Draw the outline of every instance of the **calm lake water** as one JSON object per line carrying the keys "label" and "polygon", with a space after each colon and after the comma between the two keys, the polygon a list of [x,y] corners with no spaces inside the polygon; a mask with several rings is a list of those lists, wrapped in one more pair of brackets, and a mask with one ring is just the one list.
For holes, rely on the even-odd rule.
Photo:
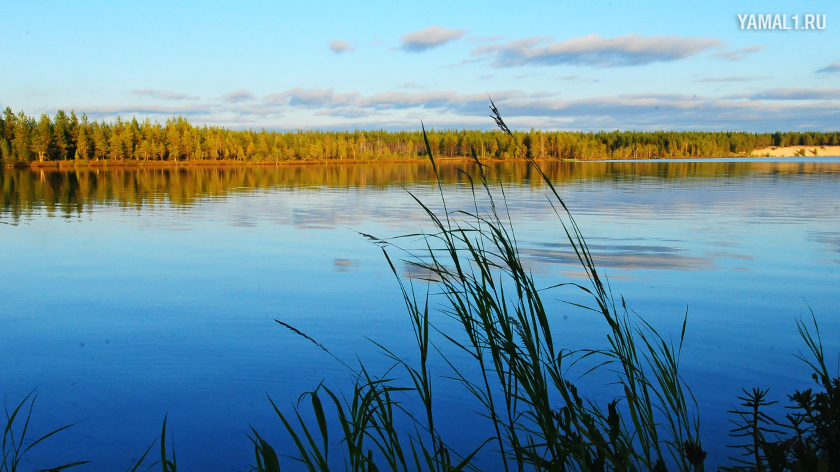
{"label": "calm lake water", "polygon": [[[272,321],[276,318],[293,325],[352,365],[358,355],[375,372],[391,365],[367,338],[383,343],[411,361],[413,337],[397,284],[380,249],[357,233],[389,238],[432,228],[409,191],[437,210],[440,202],[429,164],[361,164],[232,168],[63,171],[0,169],[0,391],[12,405],[36,387],[38,394],[32,425],[36,432],[82,420],[31,456],[30,469],[72,460],[93,460],[78,470],[125,470],[158,435],[165,413],[174,434],[179,465],[185,470],[247,470],[254,451],[246,435],[251,424],[281,451],[292,452],[266,394],[289,411],[299,394],[323,381],[334,388],[350,387],[350,372],[326,353]],[[838,158],[556,163],[543,163],[578,222],[600,266],[609,275],[613,292],[664,333],[677,337],[687,309],[689,322],[681,367],[700,404],[704,446],[709,450],[707,467],[727,463],[728,414],[742,388],[771,387],[770,397],[782,401],[797,388],[811,388],[810,371],[794,354],[804,347],[794,327],[798,317],[816,313],[832,369],[840,349],[840,162]],[[522,253],[541,286],[582,279],[546,197],[546,188],[524,162],[495,165],[503,182]],[[562,290],[545,294],[559,337],[567,348],[603,347],[607,330],[601,319],[562,303],[578,295]],[[464,391],[441,377],[438,400],[451,441],[466,450],[491,433],[480,428]],[[475,170],[467,163],[441,165],[448,208],[471,208],[468,180],[455,169]],[[606,373],[580,380],[592,396],[610,398],[612,377]],[[450,373],[439,360],[434,366],[440,376]]]}

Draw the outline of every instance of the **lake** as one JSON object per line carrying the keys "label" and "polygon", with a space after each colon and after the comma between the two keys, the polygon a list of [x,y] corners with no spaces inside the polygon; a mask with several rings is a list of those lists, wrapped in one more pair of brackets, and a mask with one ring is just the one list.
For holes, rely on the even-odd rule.
{"label": "lake", "polygon": [[[289,411],[301,393],[323,382],[337,389],[350,387],[351,372],[318,347],[274,322],[277,318],[307,334],[351,366],[361,358],[372,372],[391,366],[370,340],[378,341],[411,361],[413,337],[399,289],[382,251],[359,233],[386,238],[432,229],[429,220],[409,192],[438,212],[442,209],[431,166],[425,163],[75,170],[0,169],[0,392],[12,406],[37,387],[38,398],[30,427],[39,432],[81,420],[30,456],[29,469],[75,460],[93,460],[77,470],[125,470],[159,434],[166,414],[182,470],[248,470],[254,450],[246,435],[253,425],[280,451],[293,452],[266,396]],[[681,367],[699,402],[708,468],[728,463],[729,411],[743,388],[770,387],[770,398],[785,403],[787,394],[812,386],[809,368],[793,355],[803,348],[794,320],[816,313],[831,368],[836,368],[840,344],[840,158],[803,158],[541,163],[575,217],[614,293],[668,337],[676,338],[687,311],[688,325]],[[523,257],[541,286],[583,279],[538,176],[525,162],[492,164],[502,183]],[[603,320],[563,302],[579,295],[561,288],[544,295],[565,348],[604,347],[606,331]],[[447,380],[445,363],[435,361],[443,423],[457,445],[474,448],[487,430],[475,425],[468,394]],[[475,170],[471,163],[441,163],[442,186],[448,209],[471,209],[470,181],[456,169]],[[612,376],[606,373],[580,380],[597,396],[610,397]],[[417,247],[417,237],[398,240],[399,244]],[[407,266],[397,265],[402,276],[413,276]],[[475,436],[459,434],[468,423]],[[440,317],[438,325],[445,329],[452,322]]]}

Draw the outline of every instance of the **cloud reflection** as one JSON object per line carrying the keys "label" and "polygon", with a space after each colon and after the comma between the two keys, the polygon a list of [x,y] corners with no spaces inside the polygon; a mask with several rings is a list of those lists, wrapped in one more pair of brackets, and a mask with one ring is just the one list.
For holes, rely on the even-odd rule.
{"label": "cloud reflection", "polygon": [[824,244],[824,251],[836,254],[834,255],[839,256],[831,261],[834,263],[840,264],[840,237],[836,233],[820,232],[816,232],[811,235],[811,240]]}
{"label": "cloud reflection", "polygon": [[359,261],[351,259],[338,258],[334,260],[334,269],[338,272],[347,272],[354,271],[358,269],[360,264]]}
{"label": "cloud reflection", "polygon": [[[592,253],[594,261],[597,267],[627,270],[708,270],[714,267],[714,260],[709,257],[701,257],[688,255],[684,249],[667,246],[640,245],[630,244],[590,244],[589,248]],[[578,266],[580,263],[576,254],[568,244],[542,243],[521,249],[521,254],[544,263]]]}

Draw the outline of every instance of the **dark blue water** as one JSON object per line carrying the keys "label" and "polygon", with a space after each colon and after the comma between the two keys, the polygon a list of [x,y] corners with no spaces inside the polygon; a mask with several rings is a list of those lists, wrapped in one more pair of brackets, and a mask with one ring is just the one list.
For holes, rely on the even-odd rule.
{"label": "dark blue water", "polygon": [[[390,237],[432,228],[409,192],[439,209],[439,196],[424,165],[389,166],[386,174],[372,166],[269,168],[239,179],[199,178],[187,169],[175,176],[137,171],[101,171],[85,175],[7,169],[1,172],[4,192],[0,228],[0,389],[11,406],[37,387],[32,429],[41,432],[71,422],[82,421],[29,456],[31,469],[73,460],[94,461],[80,470],[125,470],[159,434],[164,414],[175,438],[179,465],[183,470],[247,470],[254,450],[246,435],[252,425],[280,450],[293,452],[266,395],[290,411],[299,394],[322,381],[338,389],[350,386],[351,373],[317,346],[273,322],[277,318],[301,330],[351,365],[358,355],[372,371],[390,366],[368,337],[413,360],[412,335],[397,284],[380,249],[357,233]],[[631,308],[676,339],[687,309],[688,331],[680,365],[700,404],[704,446],[710,451],[706,466],[727,463],[728,415],[742,388],[771,387],[771,398],[782,401],[797,388],[811,388],[809,368],[793,355],[803,348],[794,320],[816,313],[831,368],[837,368],[840,332],[840,161],[835,158],[640,163],[571,163],[549,168],[616,295],[622,294]],[[518,163],[500,167],[516,177],[505,183],[510,212],[526,262],[542,285],[583,280],[546,198],[546,190]],[[556,335],[569,348],[604,346],[606,330],[601,320],[561,302],[579,295],[560,291],[545,296],[556,316]],[[441,378],[450,373],[438,362],[442,424],[457,445],[476,447],[483,439],[467,393]],[[465,180],[448,167],[445,191],[449,208],[471,208],[471,194]],[[610,396],[607,373],[588,379],[595,395]]]}

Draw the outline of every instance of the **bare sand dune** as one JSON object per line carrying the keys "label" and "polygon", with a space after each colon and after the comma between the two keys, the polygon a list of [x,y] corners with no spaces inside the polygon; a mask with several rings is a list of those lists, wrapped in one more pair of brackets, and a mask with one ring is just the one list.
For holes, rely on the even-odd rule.
{"label": "bare sand dune", "polygon": [[753,156],[764,157],[762,156],[777,157],[791,157],[797,155],[802,155],[801,150],[805,150],[805,156],[840,156],[840,146],[797,146],[777,147],[773,146],[765,148],[755,149],[752,153]]}

